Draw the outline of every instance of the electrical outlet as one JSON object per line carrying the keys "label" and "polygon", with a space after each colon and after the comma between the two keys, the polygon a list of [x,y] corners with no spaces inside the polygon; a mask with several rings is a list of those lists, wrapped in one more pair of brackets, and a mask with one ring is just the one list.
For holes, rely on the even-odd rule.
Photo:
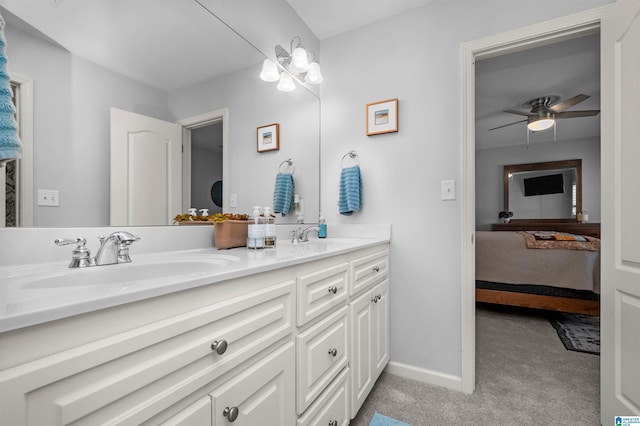
{"label": "electrical outlet", "polygon": [[441,182],[441,188],[442,194],[441,196],[442,200],[455,200],[456,196],[455,191],[455,180],[445,180]]}
{"label": "electrical outlet", "polygon": [[38,189],[38,206],[46,206],[59,207],[59,190],[52,190]]}

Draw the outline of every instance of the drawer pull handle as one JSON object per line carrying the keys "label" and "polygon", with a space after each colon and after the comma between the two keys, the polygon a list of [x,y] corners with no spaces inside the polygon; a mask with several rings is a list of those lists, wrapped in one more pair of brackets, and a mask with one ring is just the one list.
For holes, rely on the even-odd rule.
{"label": "drawer pull handle", "polygon": [[215,351],[218,355],[221,355],[225,353],[227,349],[228,345],[227,341],[225,340],[215,340],[211,345],[211,349]]}
{"label": "drawer pull handle", "polygon": [[329,353],[332,357],[336,357],[338,352],[336,348],[331,348],[330,350],[329,348],[328,355]]}
{"label": "drawer pull handle", "polygon": [[338,426],[338,421],[336,420],[330,420],[328,424],[328,426]]}
{"label": "drawer pull handle", "polygon": [[227,417],[229,421],[229,422],[233,422],[237,419],[239,412],[239,411],[237,407],[226,407],[223,412],[223,416]]}
{"label": "drawer pull handle", "polygon": [[375,295],[371,300],[373,303],[377,303],[382,297],[382,296],[378,294],[379,295]]}
{"label": "drawer pull handle", "polygon": [[378,272],[380,271],[380,267],[379,266],[375,266],[374,268],[373,266],[373,270],[374,272]]}
{"label": "drawer pull handle", "polygon": [[333,286],[328,289],[329,293],[336,294],[338,290],[336,286]]}

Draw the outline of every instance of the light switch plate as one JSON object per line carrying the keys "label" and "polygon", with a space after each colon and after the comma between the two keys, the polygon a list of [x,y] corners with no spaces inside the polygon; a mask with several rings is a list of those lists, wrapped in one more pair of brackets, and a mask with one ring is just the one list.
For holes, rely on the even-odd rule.
{"label": "light switch plate", "polygon": [[38,189],[38,206],[50,206],[55,207],[59,206],[59,191],[57,190]]}
{"label": "light switch plate", "polygon": [[230,203],[230,208],[236,208],[237,206],[237,194],[233,193],[235,194],[230,194],[229,205]]}
{"label": "light switch plate", "polygon": [[442,180],[441,185],[442,194],[441,196],[442,200],[455,200],[456,196],[455,185],[455,180]]}

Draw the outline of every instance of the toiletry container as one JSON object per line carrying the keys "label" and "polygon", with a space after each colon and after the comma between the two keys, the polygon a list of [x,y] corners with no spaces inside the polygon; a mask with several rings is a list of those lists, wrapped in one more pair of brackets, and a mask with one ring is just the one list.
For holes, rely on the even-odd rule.
{"label": "toiletry container", "polygon": [[276,242],[276,231],[275,218],[271,214],[271,207],[264,207],[265,232],[265,248],[275,248]]}
{"label": "toiletry container", "polygon": [[319,228],[318,235],[319,238],[326,238],[327,236],[327,226],[324,217],[320,211],[319,217],[318,228]]}
{"label": "toiletry container", "polygon": [[264,248],[265,244],[265,237],[266,229],[264,218],[260,214],[260,207],[256,206],[254,208],[252,217],[250,219],[248,227],[247,248],[252,249],[260,249]]}

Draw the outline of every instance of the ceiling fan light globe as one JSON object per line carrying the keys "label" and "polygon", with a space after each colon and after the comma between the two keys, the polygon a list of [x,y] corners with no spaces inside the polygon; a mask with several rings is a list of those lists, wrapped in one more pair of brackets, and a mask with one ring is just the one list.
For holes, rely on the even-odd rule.
{"label": "ceiling fan light globe", "polygon": [[527,123],[527,127],[529,130],[534,132],[546,130],[550,128],[554,125],[555,121],[553,119],[549,118],[545,118],[537,120]]}

